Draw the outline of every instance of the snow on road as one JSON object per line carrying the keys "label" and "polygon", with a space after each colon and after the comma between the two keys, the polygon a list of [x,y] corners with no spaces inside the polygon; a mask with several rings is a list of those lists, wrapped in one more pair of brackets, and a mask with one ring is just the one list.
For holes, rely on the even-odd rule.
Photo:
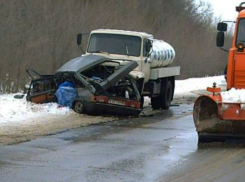
{"label": "snow on road", "polygon": [[25,98],[21,99],[15,99],[13,96],[17,94],[3,94],[5,95],[0,95],[0,123],[9,122],[23,122],[28,121],[29,118],[40,117],[45,116],[50,114],[53,115],[68,115],[73,114],[73,111],[71,110],[67,107],[58,107],[57,103],[38,104],[30,103],[32,102],[27,102]]}
{"label": "snow on road", "polygon": [[50,135],[62,131],[92,124],[111,121],[117,119],[113,117],[90,116],[76,113],[72,110],[67,107],[59,107],[57,103],[37,104],[27,102],[25,98],[21,99],[15,99],[13,96],[17,94],[5,94],[0,96],[0,145],[16,143],[36,138],[39,136]]}
{"label": "snow on road", "polygon": [[222,101],[228,103],[235,103],[233,102],[240,103],[245,103],[245,89],[236,89],[232,88],[231,90],[224,92],[221,93],[222,97]]}
{"label": "snow on road", "polygon": [[[117,119],[118,118],[112,117],[90,116],[86,115],[78,114],[66,107],[59,107],[57,103],[40,104],[36,104],[32,103],[26,101],[25,98],[21,99],[15,99],[14,96],[16,94],[2,94],[0,97],[0,144],[4,144],[13,143],[17,142],[24,141],[41,136],[54,133],[60,131],[96,123],[105,122]],[[207,86],[212,86],[214,81],[219,85],[225,84],[224,76],[214,76],[216,77],[196,78],[192,78],[184,80],[176,80],[176,88],[175,93],[177,97],[183,95],[187,97],[190,92],[196,90],[205,90]]]}
{"label": "snow on road", "polygon": [[219,76],[208,77],[200,78],[191,78],[184,80],[176,80],[175,94],[180,95],[189,92],[199,90],[204,90],[208,87],[212,87],[214,82],[218,85],[222,85],[226,84],[226,82],[223,75]]}
{"label": "snow on road", "polygon": [[[37,104],[31,103],[26,101],[25,98],[21,99],[15,99],[13,96],[17,94],[4,94],[0,96],[0,123],[17,122],[24,123],[28,122],[32,118],[37,118],[49,116],[70,115],[75,115],[74,111],[71,110],[67,107],[58,107],[58,103]],[[175,94],[179,95],[187,93],[191,91],[198,90],[205,90],[207,86],[212,86],[214,81],[219,85],[225,83],[224,76],[216,76],[214,77],[196,78],[192,78],[184,80],[176,80]]]}

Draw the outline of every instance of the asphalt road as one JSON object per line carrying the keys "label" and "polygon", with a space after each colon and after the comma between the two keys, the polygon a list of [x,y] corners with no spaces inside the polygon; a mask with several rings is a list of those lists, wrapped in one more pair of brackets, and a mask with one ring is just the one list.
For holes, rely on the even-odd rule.
{"label": "asphalt road", "polygon": [[44,137],[27,142],[9,146],[2,146],[0,149],[0,181],[3,182],[34,182],[32,181],[42,182],[119,182],[123,181],[128,182],[177,181],[245,181],[245,149],[226,146],[197,147],[197,137],[194,126],[192,116],[192,105],[182,104],[183,105],[173,107],[168,111],[161,111],[152,116],[136,118],[130,118],[103,124],[94,125],[64,132],[54,135]]}

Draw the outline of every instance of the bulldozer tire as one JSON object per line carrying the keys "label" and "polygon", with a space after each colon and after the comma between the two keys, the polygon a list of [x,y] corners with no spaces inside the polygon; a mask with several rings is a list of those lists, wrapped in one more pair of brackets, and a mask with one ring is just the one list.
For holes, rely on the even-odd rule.
{"label": "bulldozer tire", "polygon": [[160,94],[160,107],[163,109],[167,109],[165,110],[169,109],[169,106],[170,108],[173,93],[173,89],[172,84],[170,81],[168,81],[165,88],[164,89],[163,93],[162,94],[161,96]]}
{"label": "bulldozer tire", "polygon": [[227,138],[226,136],[216,135],[211,135],[213,134],[207,135],[200,135],[199,133],[198,138],[198,144],[206,143],[210,143],[217,142],[223,143],[227,142]]}
{"label": "bulldozer tire", "polygon": [[213,142],[212,138],[208,136],[202,135],[198,135],[198,144],[205,143],[209,143]]}

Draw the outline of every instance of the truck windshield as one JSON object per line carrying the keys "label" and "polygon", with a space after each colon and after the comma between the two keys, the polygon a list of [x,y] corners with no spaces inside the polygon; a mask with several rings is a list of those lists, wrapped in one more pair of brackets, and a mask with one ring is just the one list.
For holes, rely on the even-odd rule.
{"label": "truck windshield", "polygon": [[125,35],[115,34],[101,34],[97,33],[91,35],[87,52],[89,53],[100,52],[106,52],[110,54],[115,54],[133,56],[137,57],[140,56],[141,44],[141,38],[136,36]]}
{"label": "truck windshield", "polygon": [[243,44],[245,41],[245,19],[241,19],[239,20],[238,29],[236,41],[236,46],[237,44],[242,42]]}

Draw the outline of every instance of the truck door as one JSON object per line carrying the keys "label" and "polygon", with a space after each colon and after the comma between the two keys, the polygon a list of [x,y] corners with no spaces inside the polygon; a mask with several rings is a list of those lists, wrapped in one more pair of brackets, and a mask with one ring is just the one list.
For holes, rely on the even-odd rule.
{"label": "truck door", "polygon": [[57,102],[57,99],[55,95],[56,90],[56,86],[53,75],[41,75],[35,71],[33,70],[27,70],[27,72],[31,78],[32,79],[28,90],[26,99],[29,101],[36,103],[40,103]]}
{"label": "truck door", "polygon": [[150,74],[150,59],[148,54],[149,52],[148,53],[149,49],[147,52],[147,43],[151,40],[147,39],[144,39],[143,44],[143,60],[141,62],[141,70],[145,75],[143,76],[145,76],[144,80],[147,81],[149,80]]}

